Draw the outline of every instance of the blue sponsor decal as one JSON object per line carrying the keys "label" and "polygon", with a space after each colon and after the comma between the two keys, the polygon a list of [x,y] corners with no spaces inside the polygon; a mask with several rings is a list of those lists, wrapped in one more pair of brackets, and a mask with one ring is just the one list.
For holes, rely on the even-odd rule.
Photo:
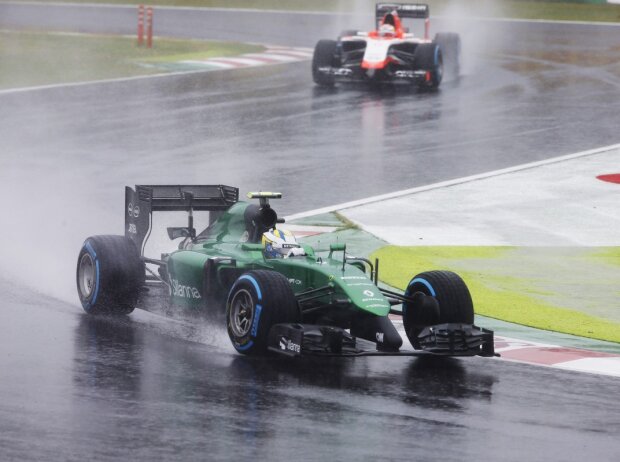
{"label": "blue sponsor decal", "polygon": [[252,325],[251,334],[254,338],[255,336],[256,338],[259,325],[260,317],[262,309],[262,305],[256,304],[255,309],[254,317]]}
{"label": "blue sponsor decal", "polygon": [[95,276],[95,289],[94,294],[90,302],[90,305],[93,305],[96,301],[98,295],[99,283],[99,262],[97,259],[95,262],[96,271]]}
{"label": "blue sponsor decal", "polygon": [[253,343],[253,342],[251,339],[249,342],[244,345],[234,345],[237,351],[244,351],[252,347]]}

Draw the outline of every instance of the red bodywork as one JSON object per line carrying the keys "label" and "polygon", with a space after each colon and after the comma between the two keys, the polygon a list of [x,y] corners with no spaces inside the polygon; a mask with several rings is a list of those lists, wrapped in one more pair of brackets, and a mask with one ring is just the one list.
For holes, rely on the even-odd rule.
{"label": "red bodywork", "polygon": [[[385,41],[402,40],[405,35],[405,31],[402,26],[402,22],[396,11],[394,11],[383,16],[378,26],[379,28],[368,33],[368,40],[374,40]],[[363,60],[360,66],[364,69],[384,69],[389,63],[393,61],[392,58],[388,57],[382,61],[373,61]],[[379,30],[381,26],[386,25],[387,24],[394,26],[394,34],[382,35]],[[426,17],[425,22],[424,39],[428,41],[430,22]]]}

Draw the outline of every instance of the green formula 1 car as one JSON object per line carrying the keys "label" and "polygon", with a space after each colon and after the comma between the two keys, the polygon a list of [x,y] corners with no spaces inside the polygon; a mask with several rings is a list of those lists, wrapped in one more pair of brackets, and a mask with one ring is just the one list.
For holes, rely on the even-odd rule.
{"label": "green formula 1 car", "polygon": [[[83,308],[88,314],[128,314],[137,307],[148,308],[149,294],[162,288],[169,306],[190,310],[202,310],[211,315],[224,314],[229,336],[236,350],[244,354],[280,353],[287,356],[314,355],[340,356],[353,355],[408,355],[429,354],[460,356],[493,356],[493,332],[475,326],[472,299],[461,277],[447,271],[424,272],[412,278],[405,292],[401,293],[378,286],[378,262],[348,255],[344,244],[333,245],[323,251],[295,242],[289,234],[276,228],[282,222],[268,200],[282,197],[280,193],[249,193],[249,199],[258,199],[258,204],[239,201],[237,188],[220,185],[142,185],[125,189],[125,236],[94,236],[85,240],[77,264],[77,289]],[[184,211],[188,213],[188,226],[167,228],[170,239],[181,239],[178,249],[157,259],[144,257],[144,248],[151,231],[153,212]],[[401,350],[402,340],[389,315],[401,315],[406,334],[415,351]],[[209,226],[198,234],[194,228],[194,212],[209,211]]]}

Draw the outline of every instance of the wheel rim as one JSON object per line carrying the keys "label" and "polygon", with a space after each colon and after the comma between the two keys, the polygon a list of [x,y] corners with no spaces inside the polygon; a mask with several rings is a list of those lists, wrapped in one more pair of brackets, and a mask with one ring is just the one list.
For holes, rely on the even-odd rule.
{"label": "wheel rim", "polygon": [[249,333],[251,328],[254,314],[254,302],[251,294],[246,289],[241,289],[236,292],[231,302],[231,307],[229,316],[230,326],[235,337],[244,337]]}
{"label": "wheel rim", "polygon": [[90,255],[91,254],[85,253],[80,260],[78,272],[78,283],[81,296],[85,299],[91,296],[94,290],[96,274],[94,261]]}

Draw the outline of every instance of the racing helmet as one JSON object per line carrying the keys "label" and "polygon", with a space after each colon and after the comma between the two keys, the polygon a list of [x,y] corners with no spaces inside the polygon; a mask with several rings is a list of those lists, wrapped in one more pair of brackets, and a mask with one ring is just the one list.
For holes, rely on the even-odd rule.
{"label": "racing helmet", "polygon": [[392,11],[391,13],[387,13],[382,19],[381,24],[383,25],[388,24],[393,26],[396,27],[396,17],[398,16],[396,11]]}
{"label": "racing helmet", "polygon": [[262,240],[265,258],[284,258],[294,256],[305,255],[305,253],[291,232],[287,230],[274,229],[274,230],[263,233]]}
{"label": "racing helmet", "polygon": [[396,32],[395,28],[394,26],[390,24],[385,23],[380,26],[379,31],[379,35],[385,37],[391,37],[395,36]]}

